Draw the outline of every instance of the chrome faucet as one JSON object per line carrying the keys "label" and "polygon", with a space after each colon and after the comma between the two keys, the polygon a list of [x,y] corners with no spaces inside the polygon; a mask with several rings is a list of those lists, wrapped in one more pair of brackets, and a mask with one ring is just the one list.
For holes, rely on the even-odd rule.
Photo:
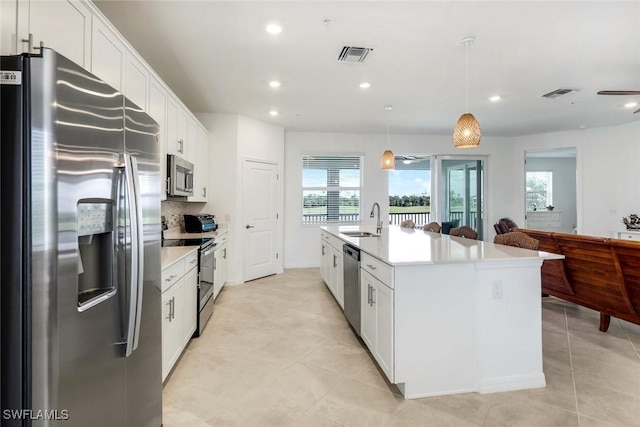
{"label": "chrome faucet", "polygon": [[370,218],[374,218],[374,211],[377,206],[377,217],[376,232],[377,234],[381,234],[382,230],[382,222],[380,218],[380,205],[376,202],[375,202],[372,207],[370,214]]}

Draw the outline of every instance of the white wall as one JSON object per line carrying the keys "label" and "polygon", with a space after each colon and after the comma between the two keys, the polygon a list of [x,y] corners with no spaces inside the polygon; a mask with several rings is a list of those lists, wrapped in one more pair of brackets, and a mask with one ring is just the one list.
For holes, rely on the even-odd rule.
{"label": "white wall", "polygon": [[[208,205],[218,221],[229,226],[229,247],[228,284],[244,283],[243,264],[243,239],[244,235],[243,212],[243,165],[245,159],[259,160],[277,163],[281,172],[284,164],[284,128],[242,116],[229,114],[202,114],[197,117],[210,132],[211,140],[211,169],[212,189]],[[279,232],[277,246],[279,253],[283,253],[283,234],[282,215],[280,215]],[[283,212],[283,201],[284,183],[282,178],[279,183],[279,199],[278,204],[279,212]],[[283,256],[279,257],[278,273],[283,271]]]}
{"label": "white wall", "polygon": [[320,258],[319,231],[318,226],[305,226],[301,224],[302,206],[301,178],[302,174],[301,155],[306,154],[364,154],[363,175],[363,187],[361,198],[364,225],[375,225],[375,219],[370,219],[368,213],[373,203],[377,201],[381,206],[381,216],[385,222],[388,217],[388,175],[379,168],[380,157],[385,149],[390,148],[396,153],[456,155],[487,155],[487,179],[485,215],[487,224],[485,240],[493,240],[493,230],[491,226],[499,217],[515,215],[520,207],[512,196],[518,184],[522,186],[522,180],[513,183],[514,166],[511,162],[513,152],[508,139],[484,137],[479,148],[471,150],[454,150],[450,136],[406,135],[392,135],[387,148],[386,135],[295,132],[285,132],[285,218],[284,267],[289,268],[318,266]]}
{"label": "white wall", "polygon": [[[624,230],[624,225],[620,222],[623,216],[640,212],[640,187],[637,183],[640,166],[640,121],[625,125],[577,131],[535,135],[513,138],[514,156],[518,169],[513,177],[521,182],[524,175],[524,152],[529,150],[565,147],[577,147],[577,218],[578,230],[580,234],[611,237],[614,230]],[[519,186],[517,190],[517,200],[524,200],[524,186]],[[524,223],[523,214],[515,220]]]}
{"label": "white wall", "polygon": [[561,212],[561,231],[569,233],[577,226],[576,191],[576,158],[527,158],[526,171],[552,171],[552,190],[554,211]]}

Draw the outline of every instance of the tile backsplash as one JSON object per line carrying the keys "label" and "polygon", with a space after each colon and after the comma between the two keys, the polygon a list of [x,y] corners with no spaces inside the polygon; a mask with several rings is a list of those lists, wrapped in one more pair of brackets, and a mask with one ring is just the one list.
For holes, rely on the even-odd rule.
{"label": "tile backsplash", "polygon": [[161,215],[165,217],[167,222],[168,228],[172,229],[176,228],[184,232],[184,221],[183,214],[192,214],[209,213],[207,212],[201,212],[205,204],[203,203],[194,203],[175,201],[161,201]]}

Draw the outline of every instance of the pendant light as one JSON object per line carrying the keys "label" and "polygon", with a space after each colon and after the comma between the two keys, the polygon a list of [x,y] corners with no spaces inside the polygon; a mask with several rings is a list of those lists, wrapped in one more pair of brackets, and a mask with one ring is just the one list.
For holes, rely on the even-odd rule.
{"label": "pendant light", "polygon": [[[391,150],[388,149],[384,151],[381,159],[380,164],[381,169],[386,171],[395,169],[395,156]],[[389,146],[389,114],[392,109],[392,105],[387,105],[383,108],[389,112],[387,118],[387,135],[386,133],[387,141],[387,146]]]}
{"label": "pendant light", "polygon": [[456,148],[474,148],[479,146],[481,138],[481,132],[479,124],[475,117],[469,111],[468,105],[469,81],[468,50],[470,45],[474,44],[474,38],[469,37],[461,40],[461,45],[465,47],[466,63],[466,111],[458,120],[454,129],[453,136],[453,143]]}

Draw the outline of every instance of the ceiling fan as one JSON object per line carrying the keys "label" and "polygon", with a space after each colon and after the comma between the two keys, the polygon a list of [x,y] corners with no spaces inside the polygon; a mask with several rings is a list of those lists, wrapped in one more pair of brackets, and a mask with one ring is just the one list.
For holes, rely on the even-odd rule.
{"label": "ceiling fan", "polygon": [[[634,95],[640,95],[640,91],[636,91],[632,90],[630,91],[616,90],[603,90],[596,93],[599,95],[627,95],[625,96]],[[635,110],[633,114],[639,113],[640,109]]]}

